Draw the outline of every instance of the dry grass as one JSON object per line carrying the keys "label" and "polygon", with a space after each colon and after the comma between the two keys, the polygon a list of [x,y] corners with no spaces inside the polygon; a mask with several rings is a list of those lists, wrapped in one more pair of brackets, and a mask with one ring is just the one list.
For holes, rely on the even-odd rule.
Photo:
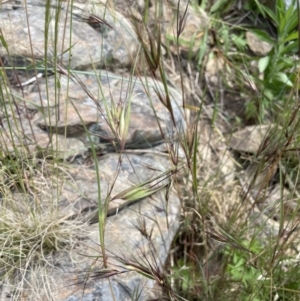
{"label": "dry grass", "polygon": [[[48,265],[52,265],[50,258],[54,252],[61,251],[65,252],[74,248],[80,238],[87,234],[87,225],[78,219],[72,218],[72,204],[63,210],[59,204],[61,185],[65,184],[61,181],[62,175],[68,173],[60,167],[58,172],[56,167],[46,161],[42,161],[33,168],[32,162],[28,161],[29,166],[28,170],[20,167],[19,172],[22,171],[22,174],[15,175],[3,173],[1,188],[2,199],[1,203],[0,226],[0,242],[1,246],[0,259],[0,267],[2,291],[2,297],[6,293],[16,300],[27,298],[31,299],[37,296],[38,287],[48,286],[46,273],[44,276],[44,271]],[[65,214],[69,210],[71,214]],[[50,289],[50,284],[46,291]],[[57,178],[58,173],[60,180]]]}
{"label": "dry grass", "polygon": [[[258,205],[260,201],[251,195],[251,185],[246,185],[241,175],[243,161],[229,150],[223,133],[232,127],[224,107],[222,90],[227,88],[221,81],[233,75],[233,86],[249,90],[249,83],[237,68],[229,68],[234,62],[225,48],[233,45],[217,45],[212,54],[221,59],[228,68],[218,68],[215,75],[224,72],[218,79],[216,87],[205,76],[205,62],[209,61],[208,49],[202,44],[199,56],[186,58],[180,55],[179,40],[185,28],[189,10],[196,3],[191,3],[173,8],[177,14],[173,43],[177,41],[175,52],[166,49],[162,37],[165,28],[162,21],[165,16],[161,6],[147,10],[139,19],[133,11],[128,11],[140,44],[140,56],[133,59],[133,67],[129,75],[135,74],[139,77],[147,75],[162,82],[162,90],[156,89],[157,96],[168,111],[176,127],[171,101],[169,85],[176,82],[182,91],[184,108],[188,129],[184,136],[179,139],[180,149],[184,155],[179,158],[178,147],[167,142],[172,169],[161,176],[171,179],[181,199],[182,208],[181,227],[170,251],[168,263],[163,271],[145,257],[137,261],[121,256],[116,258],[130,270],[157,281],[168,300],[251,300],[275,300],[277,296],[285,300],[297,300],[300,289],[297,283],[298,246],[298,205],[289,213],[285,211],[285,202],[282,196],[277,206],[279,213],[278,220],[268,216]],[[1,155],[0,189],[2,197],[0,219],[0,272],[2,285],[13,288],[7,293],[4,289],[2,294],[12,294],[15,300],[34,295],[44,297],[35,287],[43,286],[48,299],[53,298],[51,290],[51,280],[38,276],[50,262],[48,258],[53,252],[71,250],[87,232],[87,225],[79,217],[74,220],[72,206],[62,212],[59,203],[61,188],[59,180],[63,174],[71,181],[68,170],[60,161],[54,159],[17,157],[20,152],[15,148],[14,156]],[[263,192],[270,188],[271,179],[278,173],[281,195],[286,186],[293,190],[291,194],[298,202],[298,156],[288,154],[298,152],[299,120],[298,107],[287,106],[281,117],[272,121],[279,124],[280,133],[279,138],[266,139],[257,154],[249,157],[260,164],[253,181],[267,165],[273,173],[267,175]],[[130,103],[123,107],[116,104],[111,107],[105,106],[107,120],[120,152],[124,152],[130,117]],[[97,173],[99,188],[98,214],[94,219],[99,221],[99,234],[104,266],[95,277],[106,278],[116,275],[116,271],[106,269],[106,252],[104,238],[109,196],[103,205],[101,201],[100,177]],[[160,186],[149,190],[146,182],[114,196],[132,202],[153,194]],[[1,93],[2,99],[10,91],[3,64],[0,76],[4,84]],[[60,64],[56,64],[54,72],[68,76],[73,80],[77,78]],[[95,15],[83,13],[84,18],[95,25],[105,22]],[[141,219],[137,227],[149,241],[152,235],[146,231]],[[96,163],[97,151],[90,137],[92,158]],[[218,27],[213,36],[217,39],[224,36],[223,28]],[[97,102],[79,80],[78,85]],[[11,130],[8,134],[12,142],[16,138]],[[248,63],[238,61],[239,66],[247,68]],[[212,100],[208,103],[206,95],[210,95]],[[195,80],[202,76],[206,81]],[[204,91],[200,90],[199,85],[203,85]],[[207,38],[208,31],[202,34]],[[182,129],[176,128],[179,135]],[[211,7],[213,12],[217,5]]]}

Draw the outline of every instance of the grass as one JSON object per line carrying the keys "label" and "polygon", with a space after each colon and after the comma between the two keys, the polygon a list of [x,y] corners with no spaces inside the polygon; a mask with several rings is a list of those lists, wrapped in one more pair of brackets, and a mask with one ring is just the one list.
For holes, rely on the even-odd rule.
{"label": "grass", "polygon": [[[179,157],[178,147],[166,139],[171,168],[155,178],[112,195],[114,182],[105,201],[101,197],[101,179],[97,165],[98,149],[86,126],[82,127],[90,144],[90,158],[96,165],[98,189],[98,215],[92,218],[99,221],[99,238],[103,267],[97,271],[97,278],[108,278],[118,273],[108,268],[106,254],[117,250],[106,250],[105,231],[110,202],[120,199],[133,203],[167,187],[169,193],[170,184],[161,181],[169,178],[180,196],[182,210],[179,231],[172,245],[166,265],[162,268],[151,258],[145,254],[143,260],[116,257],[126,268],[158,282],[168,300],[298,300],[300,290],[298,264],[299,192],[298,143],[299,139],[298,68],[292,55],[298,52],[298,14],[292,7],[286,9],[282,0],[278,0],[275,11],[251,0],[238,15],[231,8],[238,4],[234,1],[200,1],[179,2],[171,8],[167,5],[163,7],[155,0],[152,6],[146,0],[144,13],[138,18],[133,9],[128,12],[140,46],[138,58],[132,58],[132,68],[121,70],[132,82],[134,73],[148,91],[151,83],[142,79],[146,75],[161,82],[160,88],[154,87],[158,98],[168,111],[177,132],[171,99],[171,85],[181,88],[187,129],[179,141],[183,156]],[[7,79],[13,71],[37,73],[41,71],[55,75],[55,105],[60,106],[60,77],[65,76],[74,81],[97,103],[97,99],[81,81],[77,74],[84,73],[63,65],[59,58],[63,50],[57,48],[51,59],[47,54],[38,61],[31,57],[26,67],[15,67],[5,35],[0,32],[0,42],[7,52],[8,62],[0,61],[1,130],[0,179],[1,206],[0,223],[0,265],[1,283],[11,287],[14,300],[21,299],[28,286],[26,279],[29,270],[41,270],[48,262],[48,257],[55,252],[72,250],[87,233],[89,225],[80,217],[73,219],[71,207],[64,212],[59,203],[59,197],[62,186],[61,178],[68,182],[73,182],[67,162],[56,157],[55,143],[46,153],[41,150],[33,152],[24,141],[22,120],[17,105],[28,114],[29,110],[23,99],[18,99],[10,92],[12,83]],[[236,152],[228,148],[226,141],[236,129],[252,124],[258,125],[271,122],[276,128],[264,140],[255,154]],[[124,104],[116,99],[112,106],[106,105],[98,110],[105,110],[109,127],[114,136],[114,146],[120,154],[120,163],[125,150],[129,128],[131,109],[131,101]],[[262,41],[268,41],[274,48],[268,53],[259,57],[249,50],[245,32],[253,31]],[[82,18],[96,26],[102,26],[104,22],[101,16],[84,13]],[[190,24],[191,16],[206,22],[197,32],[185,30]],[[145,238],[151,242],[151,233],[147,231],[145,221],[141,219],[136,226]],[[49,27],[51,2],[47,1],[45,29]],[[254,168],[252,180],[243,177],[248,165]],[[163,22],[172,11],[174,25],[169,27]],[[270,201],[269,193],[276,187],[279,192],[275,201]],[[230,102],[235,96],[241,108],[238,112]],[[57,9],[54,21],[56,28],[62,10]],[[110,0],[107,9],[112,15],[115,9]],[[73,53],[70,41],[66,52]],[[54,36],[54,43],[58,45],[58,36]],[[99,95],[103,95],[99,79]],[[134,97],[128,89],[129,100]],[[73,9],[73,3],[69,2],[69,10]],[[31,298],[36,292],[37,288],[33,288]],[[258,184],[259,192],[253,194]],[[51,38],[45,34],[45,41]],[[113,68],[109,63],[106,69]],[[53,298],[50,292],[47,298]],[[133,299],[138,300],[138,294]]]}

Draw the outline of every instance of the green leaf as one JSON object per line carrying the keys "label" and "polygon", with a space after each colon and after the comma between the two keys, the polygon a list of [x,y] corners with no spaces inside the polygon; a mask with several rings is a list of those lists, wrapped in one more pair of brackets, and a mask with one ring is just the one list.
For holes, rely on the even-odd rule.
{"label": "green leaf", "polygon": [[291,87],[293,87],[293,84],[285,73],[281,72],[277,72],[276,75],[275,73],[273,79],[279,82],[283,83],[288,86]]}
{"label": "green leaf", "polygon": [[7,50],[8,48],[8,46],[4,37],[0,32],[0,40],[3,47]]}
{"label": "green leaf", "polygon": [[264,97],[265,97],[268,102],[272,102],[274,100],[274,96],[271,90],[267,89],[266,88],[263,92]]}
{"label": "green leaf", "polygon": [[262,30],[256,29],[251,29],[251,32],[255,34],[261,41],[265,41],[265,42],[269,43],[274,46],[276,45],[276,41],[275,40],[271,38],[269,34]]}
{"label": "green leaf", "polygon": [[[165,187],[169,184],[169,181],[165,182],[163,182],[164,180],[169,179],[172,174],[172,170],[169,170],[165,172],[156,177],[145,182],[140,184],[138,184],[123,191],[114,196],[111,200],[120,199],[126,200],[126,201],[130,202],[134,202],[138,200],[142,199],[154,194],[158,191]],[[157,180],[159,180],[158,184]]]}
{"label": "green leaf", "polygon": [[278,26],[278,17],[274,12],[274,11],[263,5],[257,0],[255,0],[256,5],[259,11],[263,16],[265,19],[267,14],[268,16],[268,17],[274,21],[277,26]]}
{"label": "green leaf", "polygon": [[277,0],[276,2],[276,6],[277,10],[279,9],[281,11],[285,11],[286,7],[286,5],[284,0]]}
{"label": "green leaf", "polygon": [[224,6],[227,2],[229,0],[217,0],[219,1],[215,2],[213,6],[211,7],[210,12],[213,13],[214,13],[220,10],[222,6]]}
{"label": "green leaf", "polygon": [[293,31],[295,32],[290,33],[284,40],[283,42],[285,43],[293,40],[297,40],[299,36],[299,35],[298,31]]}
{"label": "green leaf", "polygon": [[277,3],[276,7],[277,11],[277,14],[279,18],[279,23],[277,27],[278,30],[279,40],[282,40],[290,33],[295,29],[298,23],[298,13],[294,6],[293,5],[286,9],[286,6],[285,1],[281,0],[280,1],[278,0]]}
{"label": "green leaf", "polygon": [[208,43],[207,44],[208,36],[208,30],[206,30],[204,31],[204,35],[202,41],[202,42],[199,48],[198,59],[197,65],[200,66],[201,66],[203,59],[205,55]]}
{"label": "green leaf", "polygon": [[259,59],[258,64],[258,68],[260,73],[264,73],[264,72],[269,64],[270,60],[270,56],[265,56],[267,57],[261,57],[263,58]]}
{"label": "green leaf", "polygon": [[284,46],[282,50],[281,52],[280,50],[280,55],[283,56],[285,54],[294,54],[298,52],[298,39],[296,40],[291,42],[287,45]]}
{"label": "green leaf", "polygon": [[247,47],[247,42],[244,36],[240,36],[233,34],[231,35],[231,39],[238,49],[241,51],[245,50],[246,45]]}

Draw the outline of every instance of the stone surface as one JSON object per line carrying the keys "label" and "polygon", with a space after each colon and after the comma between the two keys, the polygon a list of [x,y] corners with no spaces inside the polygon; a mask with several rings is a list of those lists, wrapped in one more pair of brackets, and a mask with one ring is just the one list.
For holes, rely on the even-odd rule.
{"label": "stone surface", "polygon": [[[86,4],[76,3],[72,9],[67,6],[67,2],[60,2],[60,6],[55,2],[51,3],[49,17],[47,21],[47,31],[45,25],[45,9],[43,1],[27,1],[25,6],[16,7],[16,9],[4,10],[1,14],[0,24],[3,36],[8,46],[8,50],[0,44],[0,56],[7,57],[9,52],[8,64],[12,64],[11,58],[26,58],[30,59],[33,57],[37,60],[46,60],[51,65],[56,63],[65,65],[73,69],[85,69],[101,67],[105,65],[111,65],[123,67],[130,65],[133,57],[135,58],[138,45],[135,33],[129,21],[124,18],[121,14],[100,3],[98,4],[88,3]],[[102,25],[94,29],[89,18],[91,14],[95,15],[103,21]],[[70,11],[72,11],[72,25],[70,22]],[[3,7],[7,6],[4,2]]]}
{"label": "stone surface", "polygon": [[[79,164],[75,160],[69,165],[57,171],[53,177],[49,177],[46,181],[39,181],[38,177],[33,177],[32,180],[35,184],[35,189],[44,192],[43,198],[39,201],[44,208],[52,205],[51,200],[57,200],[57,204],[59,209],[59,217],[69,216],[72,220],[79,216],[85,220],[95,222],[97,221],[98,198],[98,190],[100,185],[100,194],[102,205],[108,202],[107,211],[109,216],[113,215],[125,208],[129,205],[139,200],[131,201],[126,199],[124,194],[122,198],[122,193],[140,185],[145,189],[153,190],[153,194],[157,190],[167,187],[170,182],[170,174],[172,167],[169,161],[163,156],[156,154],[126,154],[122,155],[110,153],[102,156],[98,159],[99,181],[97,177],[96,164],[91,164],[87,165]],[[45,183],[49,188],[45,190]]]}
{"label": "stone surface", "polygon": [[[177,55],[178,49],[182,55],[189,58],[194,57],[198,53],[202,43],[206,42],[203,38],[205,32],[208,28],[209,24],[209,19],[206,13],[200,8],[193,7],[189,5],[183,1],[180,2],[180,14],[179,18],[182,18],[178,20],[177,9],[178,9],[178,5],[177,1],[166,1],[169,3],[165,3],[163,12],[164,12],[165,27],[164,40],[168,47],[166,47]],[[177,41],[178,31],[177,27],[182,22],[182,32],[181,32],[178,40]],[[176,46],[178,41],[180,47]],[[183,16],[186,18],[183,20]],[[172,4],[168,2],[173,2]]]}
{"label": "stone surface", "polygon": [[253,33],[249,31],[246,32],[246,37],[248,45],[252,52],[258,55],[259,55],[263,56],[267,54],[272,50],[273,47],[274,46],[260,39]]}
{"label": "stone surface", "polygon": [[236,132],[228,137],[228,143],[231,148],[235,150],[240,151],[251,153],[257,153],[259,150],[263,141],[274,131],[274,126],[270,125],[260,125],[248,126],[243,129]]}
{"label": "stone surface", "polygon": [[[179,200],[175,195],[171,195],[170,203],[167,209],[162,198],[157,195],[154,199],[148,198],[130,207],[128,212],[122,211],[108,219],[105,234],[108,262],[108,266],[105,271],[102,266],[101,251],[98,244],[99,240],[98,225],[91,226],[88,239],[69,254],[60,254],[51,261],[57,263],[50,274],[57,280],[52,291],[54,300],[132,300],[134,296],[141,295],[135,300],[148,300],[156,297],[159,290],[155,280],[148,279],[135,272],[130,270],[129,262],[134,263],[139,262],[150,269],[150,266],[160,269],[165,261],[172,239],[178,226]],[[146,239],[137,228],[142,218],[149,234],[151,231],[151,240]],[[105,273],[117,274],[109,279],[105,277]],[[158,209],[164,207],[167,211]]]}
{"label": "stone surface", "polygon": [[[180,102],[181,96],[176,90],[170,87],[169,93],[175,125],[171,114],[159,98],[156,91],[166,100],[162,83],[148,78],[137,78],[133,77],[129,80],[108,72],[99,70],[95,72],[91,71],[87,74],[77,74],[75,79],[71,81],[65,76],[60,77],[60,90],[56,88],[55,77],[49,77],[46,84],[46,79],[40,79],[30,86],[24,94],[23,100],[27,107],[33,110],[38,108],[38,112],[32,122],[49,133],[65,134],[69,137],[82,136],[88,129],[93,136],[93,141],[104,145],[108,148],[117,149],[123,142],[125,148],[148,148],[164,142],[171,142],[185,131],[186,126]],[[126,118],[128,118],[128,127],[125,131],[126,126]],[[15,95],[22,92],[15,89]],[[47,97],[48,93],[54,97]]]}
{"label": "stone surface", "polygon": [[[151,268],[161,271],[167,256],[173,238],[179,226],[180,202],[173,190],[169,191],[169,196],[166,200],[167,189],[165,185],[171,179],[165,177],[164,172],[170,168],[170,162],[162,158],[157,158],[153,155],[124,155],[120,164],[120,156],[116,154],[108,154],[98,159],[101,183],[101,200],[111,200],[108,205],[108,216],[105,231],[105,247],[107,251],[108,263],[107,269],[103,269],[101,249],[99,245],[99,231],[98,224],[91,224],[85,231],[89,234],[73,248],[66,252],[59,252],[51,254],[47,258],[48,265],[39,267],[29,274],[31,278],[40,277],[35,285],[40,285],[39,296],[43,301],[50,297],[54,300],[131,300],[138,290],[140,297],[136,300],[145,300],[156,297],[161,293],[153,271],[153,279],[149,279],[134,271],[134,264],[140,263],[151,271]],[[51,199],[59,199],[57,212],[61,216],[62,220],[67,217],[73,219],[84,216],[93,217],[90,213],[97,211],[98,191],[97,179],[94,165],[89,168],[72,164],[64,173],[65,182],[62,175],[58,176],[59,181],[50,181],[48,185],[49,189],[44,191],[41,199],[43,208],[50,206]],[[154,179],[147,187],[155,188],[162,187],[150,196],[125,207],[126,201],[115,197],[127,189],[150,179]],[[42,289],[43,277],[47,278],[49,289],[48,293]],[[25,195],[16,194],[15,198],[21,203]],[[18,215],[28,211],[19,209]],[[55,197],[58,190],[61,196]],[[158,175],[164,175],[161,180]],[[29,299],[34,298],[29,295]]]}
{"label": "stone surface", "polygon": [[270,167],[264,165],[263,162],[251,162],[244,172],[243,177],[245,182],[244,184],[246,190],[250,191],[251,195],[255,201],[259,202],[266,198],[266,191],[270,184],[277,170],[277,164],[273,164],[275,165]]}
{"label": "stone surface", "polygon": [[[24,222],[33,223],[32,212],[44,217],[47,224],[55,216],[60,230],[69,223],[82,224],[82,231],[77,232],[77,242],[66,246],[64,250],[44,254],[42,262],[26,262],[27,272],[16,275],[13,281],[6,280],[1,283],[1,298],[8,300],[20,299],[69,301],[74,300],[145,300],[158,298],[161,294],[163,285],[161,272],[167,258],[171,243],[179,226],[180,202],[171,185],[174,168],[168,155],[161,152],[176,147],[178,140],[186,129],[183,112],[181,92],[168,86],[169,100],[161,82],[144,77],[121,76],[99,68],[110,65],[116,68],[129,66],[136,58],[138,45],[131,22],[113,7],[99,3],[75,3],[72,10],[67,8],[68,2],[62,2],[60,9],[51,1],[51,19],[48,24],[48,45],[45,45],[45,25],[45,1],[28,0],[14,5],[5,3],[0,14],[0,26],[5,40],[9,47],[10,59],[4,44],[0,46],[0,54],[6,66],[32,66],[32,58],[41,62],[46,58],[50,68],[56,65],[58,71],[55,76],[50,72],[37,74],[30,70],[6,71],[11,84],[1,100],[6,108],[1,110],[0,144],[1,158],[8,156],[19,162],[31,161],[34,167],[24,171],[25,192],[14,181],[7,189],[5,197],[14,201],[1,203],[1,208]],[[103,255],[99,243],[98,207],[100,203],[106,211],[105,242],[107,268],[103,269]],[[137,264],[144,267],[143,273],[136,272]],[[137,189],[145,194],[137,195],[131,192]],[[167,108],[167,101],[171,101],[172,113]],[[95,25],[95,17],[104,21]],[[57,46],[54,37],[54,31],[58,34]],[[149,273],[150,278],[145,276],[145,271]],[[70,20],[71,13],[73,18],[71,27]],[[59,21],[55,24],[55,15]]]}

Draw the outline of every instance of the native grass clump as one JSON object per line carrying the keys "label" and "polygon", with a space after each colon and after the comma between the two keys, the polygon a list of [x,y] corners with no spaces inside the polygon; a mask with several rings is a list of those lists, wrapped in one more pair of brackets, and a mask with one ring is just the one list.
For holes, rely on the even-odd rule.
{"label": "native grass clump", "polygon": [[[278,0],[276,7],[271,8],[256,1],[245,3],[243,14],[238,15],[219,0],[212,4],[203,4],[211,19],[210,27],[213,50],[203,55],[194,57],[193,63],[198,62],[198,69],[205,78],[204,89],[209,93],[209,101],[202,95],[200,106],[188,108],[195,113],[199,128],[194,132],[193,149],[190,168],[187,174],[185,185],[190,185],[190,190],[181,191],[185,206],[183,212],[183,226],[174,245],[174,250],[179,250],[177,243],[182,246],[179,252],[171,255],[171,279],[183,297],[189,300],[199,300],[199,294],[203,300],[261,300],[292,299],[299,294],[299,286],[295,283],[293,263],[298,262],[298,195],[298,163],[297,147],[299,124],[297,96],[298,92],[297,52],[298,48],[297,9]],[[213,126],[206,134],[201,117],[208,116]],[[254,40],[258,43],[266,45],[267,50],[255,49]],[[262,127],[266,127],[266,132],[262,133]]]}
{"label": "native grass clump", "polygon": [[[76,186],[68,162],[74,160],[79,153],[74,153],[67,159],[59,154],[58,143],[51,141],[58,134],[48,125],[47,130],[51,139],[43,145],[33,149],[24,136],[24,124],[19,116],[34,114],[32,106],[12,93],[10,87],[25,84],[21,77],[22,72],[33,77],[55,75],[55,101],[60,102],[61,75],[78,84],[96,104],[96,98],[80,79],[81,71],[75,71],[60,60],[62,54],[57,53],[50,59],[46,54],[38,60],[28,60],[25,67],[15,67],[5,36],[0,33],[1,47],[7,50],[7,60],[1,59],[0,85],[1,117],[0,189],[1,201],[0,228],[0,271],[1,283],[11,283],[17,278],[20,286],[12,292],[16,300],[22,296],[22,285],[26,287],[25,276],[29,270],[41,271],[53,253],[59,251],[67,252],[79,243],[86,233],[88,222],[99,222],[98,227],[102,264],[97,275],[106,278],[116,275],[116,270],[107,269],[107,254],[116,250],[106,250],[105,229],[108,215],[112,212],[108,203],[121,199],[130,204],[154,194],[162,188],[175,189],[180,197],[181,205],[180,228],[172,244],[167,263],[162,268],[145,257],[143,261],[117,256],[118,261],[131,270],[158,282],[167,300],[296,300],[299,293],[299,225],[298,142],[299,138],[298,69],[298,15],[293,3],[289,6],[280,0],[273,5],[256,1],[170,1],[163,7],[163,1],[145,1],[143,14],[131,8],[127,12],[137,37],[139,48],[137,57],[132,58],[132,66],[122,71],[132,78],[148,76],[162,82],[162,89],[154,88],[159,99],[168,112],[177,131],[171,98],[170,85],[181,90],[182,102],[187,126],[184,135],[179,135],[178,143],[174,144],[165,139],[167,149],[166,156],[173,166],[152,181],[145,181],[113,196],[110,190],[106,199],[102,201],[101,176],[97,171],[98,201],[96,213],[88,220],[74,213],[73,207],[61,207],[60,191],[64,185]],[[103,108],[110,131],[113,135],[109,141],[120,155],[125,152],[131,117],[131,102],[116,102],[111,105],[105,102]],[[90,148],[81,150],[91,162],[96,162],[102,150],[85,124],[81,129],[87,136]],[[99,15],[82,12],[84,21],[96,27],[109,26]],[[142,218],[136,227],[149,242],[153,233],[147,231],[145,222]],[[49,27],[51,1],[47,1],[45,28]],[[112,1],[107,1],[108,10],[117,10]],[[82,121],[81,112],[75,106],[74,110]],[[99,95],[104,96],[99,78]],[[257,48],[255,44],[264,44],[266,49]],[[250,135],[257,132],[253,143]],[[171,184],[164,184],[165,179],[171,179]],[[43,114],[43,107],[34,107]],[[61,16],[58,8],[56,20]],[[68,52],[74,46],[70,42]],[[32,132],[31,142],[36,139]],[[107,71],[112,67],[108,62]]]}

